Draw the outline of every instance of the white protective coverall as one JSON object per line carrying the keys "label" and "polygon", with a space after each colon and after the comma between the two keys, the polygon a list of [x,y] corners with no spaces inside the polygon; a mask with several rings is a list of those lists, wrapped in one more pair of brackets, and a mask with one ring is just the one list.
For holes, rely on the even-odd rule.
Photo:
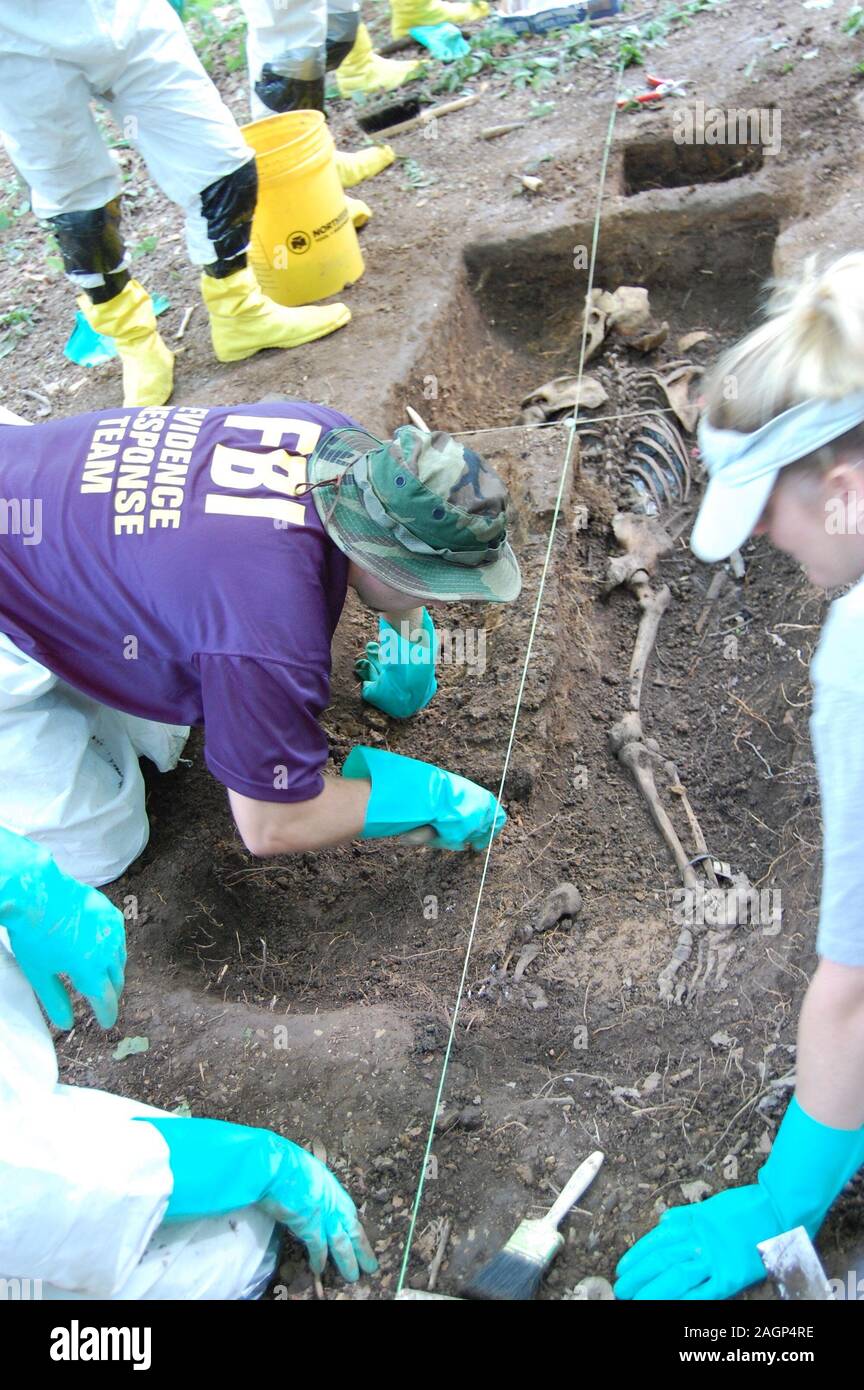
{"label": "white protective coverall", "polygon": [[254,156],[195,54],[175,11],[162,0],[0,0],[0,130],[10,158],[31,188],[33,211],[40,218],[104,207],[122,191],[120,169],[101,134],[89,103],[101,97],[130,143],[140,152],[155,183],[185,212],[187,246],[192,264],[205,266],[217,259],[200,206],[200,192],[246,163]]}
{"label": "white protective coverall", "polygon": [[279,0],[240,0],[248,24],[247,43],[251,116],[256,120],[275,114],[258,97],[255,87],[264,65],[269,64],[282,75],[306,82],[324,79],[327,41],[352,44],[356,36],[360,13],[360,0],[294,0],[287,6]]}
{"label": "white protective coverall", "polygon": [[173,1186],[167,1147],[159,1131],[132,1118],[166,1114],[142,1103],[88,1088],[59,1084],[55,1049],[34,994],[8,948],[7,933],[0,931],[0,1298],[167,1300],[239,1299],[260,1294],[275,1265],[274,1222],[256,1207],[247,1207],[229,1216],[160,1225]]}
{"label": "white protective coverall", "polygon": [[[15,779],[0,776],[0,825],[15,833],[25,835],[49,850],[61,869],[82,881],[97,887],[115,880],[144,849],[150,835],[139,756],[148,756],[163,773],[175,768],[189,734],[189,727],[152,722],[103,706],[63,682],[0,632],[0,767],[16,767]],[[0,424],[29,424],[0,406]]]}

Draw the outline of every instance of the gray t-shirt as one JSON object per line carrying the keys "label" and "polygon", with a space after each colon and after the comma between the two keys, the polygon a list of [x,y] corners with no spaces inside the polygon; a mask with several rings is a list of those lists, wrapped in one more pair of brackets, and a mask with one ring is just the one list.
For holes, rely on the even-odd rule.
{"label": "gray t-shirt", "polygon": [[820,784],[823,826],[823,873],[817,947],[819,955],[839,964],[864,967],[864,579],[831,605],[811,670],[815,698],[810,725]]}

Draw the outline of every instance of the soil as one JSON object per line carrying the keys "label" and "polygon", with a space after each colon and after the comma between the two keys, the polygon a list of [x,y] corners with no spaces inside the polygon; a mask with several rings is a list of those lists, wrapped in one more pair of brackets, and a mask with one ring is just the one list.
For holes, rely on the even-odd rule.
{"label": "soil", "polygon": [[[754,321],[764,280],[810,253],[858,248],[861,41],[842,33],[838,11],[738,0],[676,27],[647,63],[688,81],[688,94],[721,109],[761,106],[783,114],[778,153],[676,145],[669,104],[618,115],[601,203],[595,286],[645,285],[668,339],[645,357],[611,338],[589,365],[610,395],[594,434],[573,452],[551,548],[548,541],[569,430],[520,427],[520,403],[532,387],[577,367],[586,273],[573,249],[591,245],[598,181],[615,82],[598,62],[573,67],[540,94],[554,109],[533,120],[537,95],[488,70],[464,84],[481,99],[435,128],[397,137],[401,162],[358,190],[375,212],[361,238],[367,273],[345,295],[355,316],[348,330],[295,353],[267,353],[230,368],[214,362],[199,304],[180,344],[175,401],[205,405],[304,395],[347,411],[375,431],[403,423],[408,402],[433,426],[467,432],[511,486],[524,591],[513,606],[436,613],[437,621],[485,643],[485,666],[443,662],[433,704],[404,724],[361,704],[352,661],[374,629],[369,615],[349,603],[334,645],[333,701],[325,716],[334,771],[355,743],[370,743],[438,763],[498,789],[545,561],[550,557],[503,794],[508,819],[482,879],[483,859],[376,841],[275,861],[254,861],[237,838],[222,789],[205,770],[197,731],[177,772],[148,779],[151,844],[110,895],[128,914],[130,969],[120,1025],[108,1036],[86,1020],[57,1040],[65,1081],[120,1091],[168,1108],[267,1127],[320,1147],[357,1199],[381,1259],[382,1274],[349,1290],[328,1274],[327,1297],[393,1297],[468,945],[465,985],[408,1272],[408,1284],[423,1288],[443,1219],[452,1226],[437,1288],[454,1295],[527,1214],[539,1215],[588,1151],[603,1149],[606,1164],[567,1225],[567,1242],[539,1296],[559,1299],[586,1275],[612,1276],[617,1259],[694,1180],[712,1191],[754,1179],[791,1091],[797,1011],[815,960],[820,834],[818,791],[808,737],[809,663],[827,600],[760,540],[745,547],[743,580],[730,573],[705,615],[711,575],[679,538],[657,575],[673,592],[644,683],[642,726],[676,766],[714,855],[782,898],[782,928],[740,925],[727,969],[694,979],[702,948],[681,969],[682,1003],[662,1002],[657,981],[675,946],[677,870],[635,788],[608,749],[609,728],[626,708],[627,676],[640,610],[626,588],[603,595],[613,512],[633,503],[624,468],[640,392],[628,372],[679,360],[678,337],[699,328],[709,335],[686,355],[703,366]],[[2,364],[2,402],[33,420],[117,403],[118,365],[84,371],[61,356],[73,311],[67,284],[45,264],[44,232],[25,214],[4,234],[0,308],[30,307],[34,321]],[[180,219],[127,150],[126,239],[159,238],[135,272],[172,301],[162,323],[169,342],[197,294],[195,272],[185,263]],[[818,1241],[829,1274],[844,1273],[862,1231],[861,1191],[840,1198]],[[564,881],[579,886],[581,912],[534,933],[549,893]],[[276,1296],[313,1297],[300,1249],[287,1242]],[[340,148],[363,144],[351,102],[332,102],[329,118]],[[216,62],[214,77],[239,119],[245,119],[245,75]],[[116,1062],[111,1054],[122,1035],[147,1035],[150,1051]],[[686,846],[694,845],[678,797],[662,795]],[[486,142],[481,129],[520,119],[522,129]],[[513,174],[543,178],[532,195]],[[641,69],[628,69],[623,86],[641,87]],[[696,458],[687,517],[699,498]]]}

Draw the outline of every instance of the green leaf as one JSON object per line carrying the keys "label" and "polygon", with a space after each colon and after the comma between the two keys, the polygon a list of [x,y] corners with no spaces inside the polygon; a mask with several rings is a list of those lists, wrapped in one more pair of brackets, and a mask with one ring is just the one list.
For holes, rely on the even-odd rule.
{"label": "green leaf", "polygon": [[29,308],[15,308],[0,315],[0,328],[17,327],[19,336],[23,335],[32,324],[32,318],[33,310]]}
{"label": "green leaf", "polygon": [[133,1036],[123,1038],[111,1055],[114,1060],[122,1060],[131,1055],[145,1052],[149,1050],[149,1039],[145,1036]]}
{"label": "green leaf", "polygon": [[137,260],[141,258],[145,255],[155,250],[158,245],[158,237],[154,235],[147,235],[136,245],[132,249],[132,256],[133,260]]}

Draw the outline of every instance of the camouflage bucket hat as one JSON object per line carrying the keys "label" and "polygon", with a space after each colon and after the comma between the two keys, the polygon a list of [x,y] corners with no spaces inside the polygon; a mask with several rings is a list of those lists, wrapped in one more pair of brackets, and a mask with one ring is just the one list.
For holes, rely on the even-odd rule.
{"label": "camouflage bucket hat", "polygon": [[394,588],[423,599],[510,601],[521,592],[519,564],[506,538],[507,491],[500,477],[472,450],[458,443],[444,431],[428,432],[406,424],[386,444],[359,428],[336,429],[324,437],[309,459],[309,481],[320,518],[332,540],[357,564]]}

